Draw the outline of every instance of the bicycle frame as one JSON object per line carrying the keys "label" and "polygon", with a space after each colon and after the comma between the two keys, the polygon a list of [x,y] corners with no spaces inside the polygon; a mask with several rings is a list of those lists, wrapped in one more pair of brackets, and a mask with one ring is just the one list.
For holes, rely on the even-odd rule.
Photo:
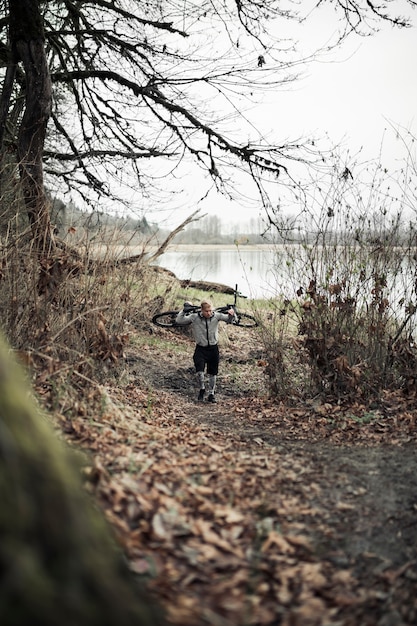
{"label": "bicycle frame", "polygon": [[[235,311],[235,318],[231,320],[232,325],[249,328],[257,326],[258,324],[254,317],[246,313],[240,312],[237,307],[237,298],[240,297],[247,298],[238,291],[238,285],[236,284],[234,292],[234,302],[221,307],[216,307],[214,310],[218,312],[225,313],[231,308]],[[153,315],[152,322],[158,326],[165,327],[175,327],[180,328],[184,324],[177,324],[176,319],[179,312],[178,310],[176,311],[169,311]],[[201,306],[190,305],[190,307],[184,310],[186,315],[201,311]]]}
{"label": "bicycle frame", "polygon": [[[220,307],[215,307],[215,309],[213,310],[220,312],[224,312],[232,307],[236,314],[240,314],[237,308],[237,298],[239,297],[243,298],[247,298],[247,296],[245,296],[240,292],[238,290],[238,286],[236,283],[235,288],[233,294],[234,295],[234,299],[233,303],[224,305]],[[190,307],[190,312],[196,312],[202,309],[201,308],[201,307],[197,305]]]}

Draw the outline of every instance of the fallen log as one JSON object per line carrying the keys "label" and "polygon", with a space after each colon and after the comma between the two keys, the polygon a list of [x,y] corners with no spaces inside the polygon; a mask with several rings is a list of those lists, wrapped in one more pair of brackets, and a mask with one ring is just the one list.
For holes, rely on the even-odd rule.
{"label": "fallen log", "polygon": [[220,283],[205,281],[196,281],[189,279],[180,280],[181,287],[186,288],[191,288],[198,289],[204,291],[218,293],[222,293],[227,294],[234,295],[235,291],[232,287]]}

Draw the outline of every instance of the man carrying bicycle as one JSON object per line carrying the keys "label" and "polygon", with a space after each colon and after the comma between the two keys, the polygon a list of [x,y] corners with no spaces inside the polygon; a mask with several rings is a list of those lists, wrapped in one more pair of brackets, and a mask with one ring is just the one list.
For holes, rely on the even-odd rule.
{"label": "man carrying bicycle", "polygon": [[216,380],[219,366],[218,325],[220,321],[232,323],[236,313],[232,307],[225,313],[214,311],[211,301],[203,300],[201,303],[201,310],[197,312],[189,312],[195,309],[191,303],[185,301],[183,310],[179,312],[176,318],[176,323],[180,325],[191,325],[196,345],[193,357],[199,388],[198,401],[203,402],[205,394],[205,377],[204,373],[207,366],[208,382],[208,395],[207,400],[212,403],[216,402],[215,396]]}

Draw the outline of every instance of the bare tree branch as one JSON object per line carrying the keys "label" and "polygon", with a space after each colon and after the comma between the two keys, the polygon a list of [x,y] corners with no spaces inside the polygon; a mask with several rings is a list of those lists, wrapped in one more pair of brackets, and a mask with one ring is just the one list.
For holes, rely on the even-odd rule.
{"label": "bare tree branch", "polygon": [[[240,189],[232,185],[231,171],[244,172],[260,194],[261,203],[268,204],[264,182],[276,183],[280,173],[279,185],[293,185],[290,169],[294,161],[320,164],[323,157],[305,142],[265,138],[244,118],[245,106],[255,106],[256,99],[268,89],[276,90],[296,79],[297,71],[310,60],[296,55],[294,46],[275,34],[284,32],[287,20],[303,20],[303,2],[283,8],[281,0],[207,0],[197,3],[191,0],[172,0],[168,2],[132,0],[55,0],[40,3],[36,0],[30,6],[43,10],[39,14],[44,30],[44,45],[54,90],[53,111],[42,155],[47,161],[47,185],[62,188],[63,184],[87,202],[102,197],[119,197],[120,171],[126,172],[127,184],[148,199],[159,201],[161,163],[166,161],[174,176],[164,176],[164,190],[168,196],[177,179],[176,168],[184,161],[195,163],[208,174],[207,180],[230,195]],[[410,21],[396,14],[395,7],[386,0],[332,0],[341,21],[340,40],[353,30],[368,35],[384,20],[403,28]],[[0,122],[7,121],[22,90],[28,88],[29,66],[18,64],[23,80],[12,82],[12,68],[5,75],[0,111]],[[0,57],[7,58],[9,44],[4,31],[7,20],[0,20]],[[15,124],[1,123],[5,143],[15,143]],[[25,36],[30,38],[33,28],[29,23]],[[17,16],[13,24],[23,32]],[[331,0],[317,0],[319,6]],[[282,130],[277,123],[277,136]]]}
{"label": "bare tree branch", "polygon": [[153,262],[158,258],[164,253],[171,242],[175,237],[178,234],[189,224],[193,222],[198,221],[206,215],[201,215],[196,217],[201,210],[197,210],[184,220],[179,226],[169,233],[169,234],[154,254],[153,254],[146,260],[149,264]]}

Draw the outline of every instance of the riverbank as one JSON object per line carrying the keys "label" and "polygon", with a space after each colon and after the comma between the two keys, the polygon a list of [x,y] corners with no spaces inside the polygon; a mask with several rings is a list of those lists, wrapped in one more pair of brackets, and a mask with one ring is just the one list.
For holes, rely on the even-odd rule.
{"label": "riverbank", "polygon": [[200,281],[225,285],[232,287],[239,284],[239,290],[253,299],[276,297],[278,286],[275,267],[278,249],[270,244],[221,245],[211,244],[171,244],[166,251],[152,260],[152,256],[160,249],[156,246],[147,246],[114,244],[108,245],[96,244],[91,251],[95,258],[114,260],[134,257],[166,269],[173,273],[179,280],[194,281]]}

